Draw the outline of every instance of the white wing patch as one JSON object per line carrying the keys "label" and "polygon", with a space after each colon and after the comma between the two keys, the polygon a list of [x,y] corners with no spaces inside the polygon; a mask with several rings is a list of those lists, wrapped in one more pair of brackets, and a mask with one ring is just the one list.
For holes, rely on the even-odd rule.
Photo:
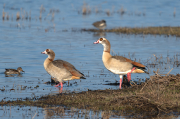
{"label": "white wing patch", "polygon": [[101,23],[100,25],[99,23],[99,26],[103,26],[104,24],[105,23]]}
{"label": "white wing patch", "polygon": [[113,73],[120,75],[125,75],[129,72],[131,72],[131,70],[129,70],[125,72],[123,72],[115,70],[109,69],[109,71],[111,71]]}

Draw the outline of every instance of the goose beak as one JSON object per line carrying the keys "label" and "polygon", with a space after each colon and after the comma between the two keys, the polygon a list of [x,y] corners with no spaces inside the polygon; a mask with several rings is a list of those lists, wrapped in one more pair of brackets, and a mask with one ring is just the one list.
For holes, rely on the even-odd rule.
{"label": "goose beak", "polygon": [[41,54],[45,54],[45,52],[41,52]]}
{"label": "goose beak", "polygon": [[95,43],[94,41],[94,44],[98,44],[99,42],[99,41],[98,39]]}

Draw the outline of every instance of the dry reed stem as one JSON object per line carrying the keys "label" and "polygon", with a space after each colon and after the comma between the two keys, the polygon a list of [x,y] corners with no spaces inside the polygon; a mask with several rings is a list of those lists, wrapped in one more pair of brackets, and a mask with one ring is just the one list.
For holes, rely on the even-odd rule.
{"label": "dry reed stem", "polygon": [[174,69],[172,68],[166,75],[166,76],[170,74],[170,72]]}

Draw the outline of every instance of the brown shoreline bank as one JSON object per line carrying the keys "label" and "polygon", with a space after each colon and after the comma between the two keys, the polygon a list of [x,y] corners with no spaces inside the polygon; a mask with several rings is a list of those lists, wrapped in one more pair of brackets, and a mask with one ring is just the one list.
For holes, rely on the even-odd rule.
{"label": "brown shoreline bank", "polygon": [[81,31],[97,32],[113,32],[117,33],[132,34],[146,34],[161,35],[165,35],[169,36],[170,35],[179,37],[180,35],[180,28],[179,26],[177,27],[164,26],[160,27],[138,27],[134,28],[126,27],[122,27],[110,29],[101,30],[97,29],[81,29]]}
{"label": "brown shoreline bank", "polygon": [[157,74],[157,75],[152,76],[151,75],[150,80],[146,80],[146,82],[139,84],[141,85],[136,85],[136,84],[131,87],[122,89],[120,90],[101,90],[89,91],[78,93],[63,94],[42,96],[42,97],[36,100],[34,98],[33,100],[27,99],[24,101],[17,100],[17,101],[2,101],[1,100],[0,105],[20,105],[37,106],[44,107],[51,106],[64,105],[68,107],[75,107],[75,108],[91,110],[96,111],[100,110],[107,111],[115,111],[119,112],[117,114],[128,112],[129,115],[140,115],[144,117],[154,117],[158,116],[162,114],[169,114],[173,112],[177,112],[175,113],[179,115],[180,105],[180,74],[174,75],[161,76]]}

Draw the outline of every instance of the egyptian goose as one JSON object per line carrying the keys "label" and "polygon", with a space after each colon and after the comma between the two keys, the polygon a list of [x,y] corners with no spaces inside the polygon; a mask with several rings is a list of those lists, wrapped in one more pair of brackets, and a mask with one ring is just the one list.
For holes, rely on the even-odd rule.
{"label": "egyptian goose", "polygon": [[104,47],[103,55],[102,56],[102,60],[104,64],[105,67],[110,71],[115,74],[118,74],[120,77],[120,83],[119,87],[121,90],[122,81],[122,77],[127,74],[128,81],[132,80],[131,79],[131,73],[145,73],[145,66],[137,62],[131,61],[130,59],[120,56],[111,56],[110,51],[111,46],[109,41],[105,38],[100,38],[95,42],[94,43],[94,44],[98,44],[99,43],[103,45]]}
{"label": "egyptian goose", "polygon": [[92,25],[99,29],[105,29],[106,25],[106,21],[105,20],[101,20],[101,21],[94,22]]}
{"label": "egyptian goose", "polygon": [[47,72],[58,81],[59,81],[59,85],[58,83],[55,87],[57,87],[61,85],[61,91],[63,87],[63,83],[62,82],[67,80],[80,79],[80,78],[85,79],[84,75],[79,71],[71,64],[68,62],[61,60],[54,60],[55,56],[55,55],[54,51],[50,49],[46,49],[44,52],[40,52],[43,54],[47,54],[48,56],[44,62],[44,67]]}
{"label": "egyptian goose", "polygon": [[3,72],[7,75],[16,74],[20,75],[19,74],[22,72],[24,72],[21,67],[18,67],[16,71],[16,69],[4,69],[7,71]]}

